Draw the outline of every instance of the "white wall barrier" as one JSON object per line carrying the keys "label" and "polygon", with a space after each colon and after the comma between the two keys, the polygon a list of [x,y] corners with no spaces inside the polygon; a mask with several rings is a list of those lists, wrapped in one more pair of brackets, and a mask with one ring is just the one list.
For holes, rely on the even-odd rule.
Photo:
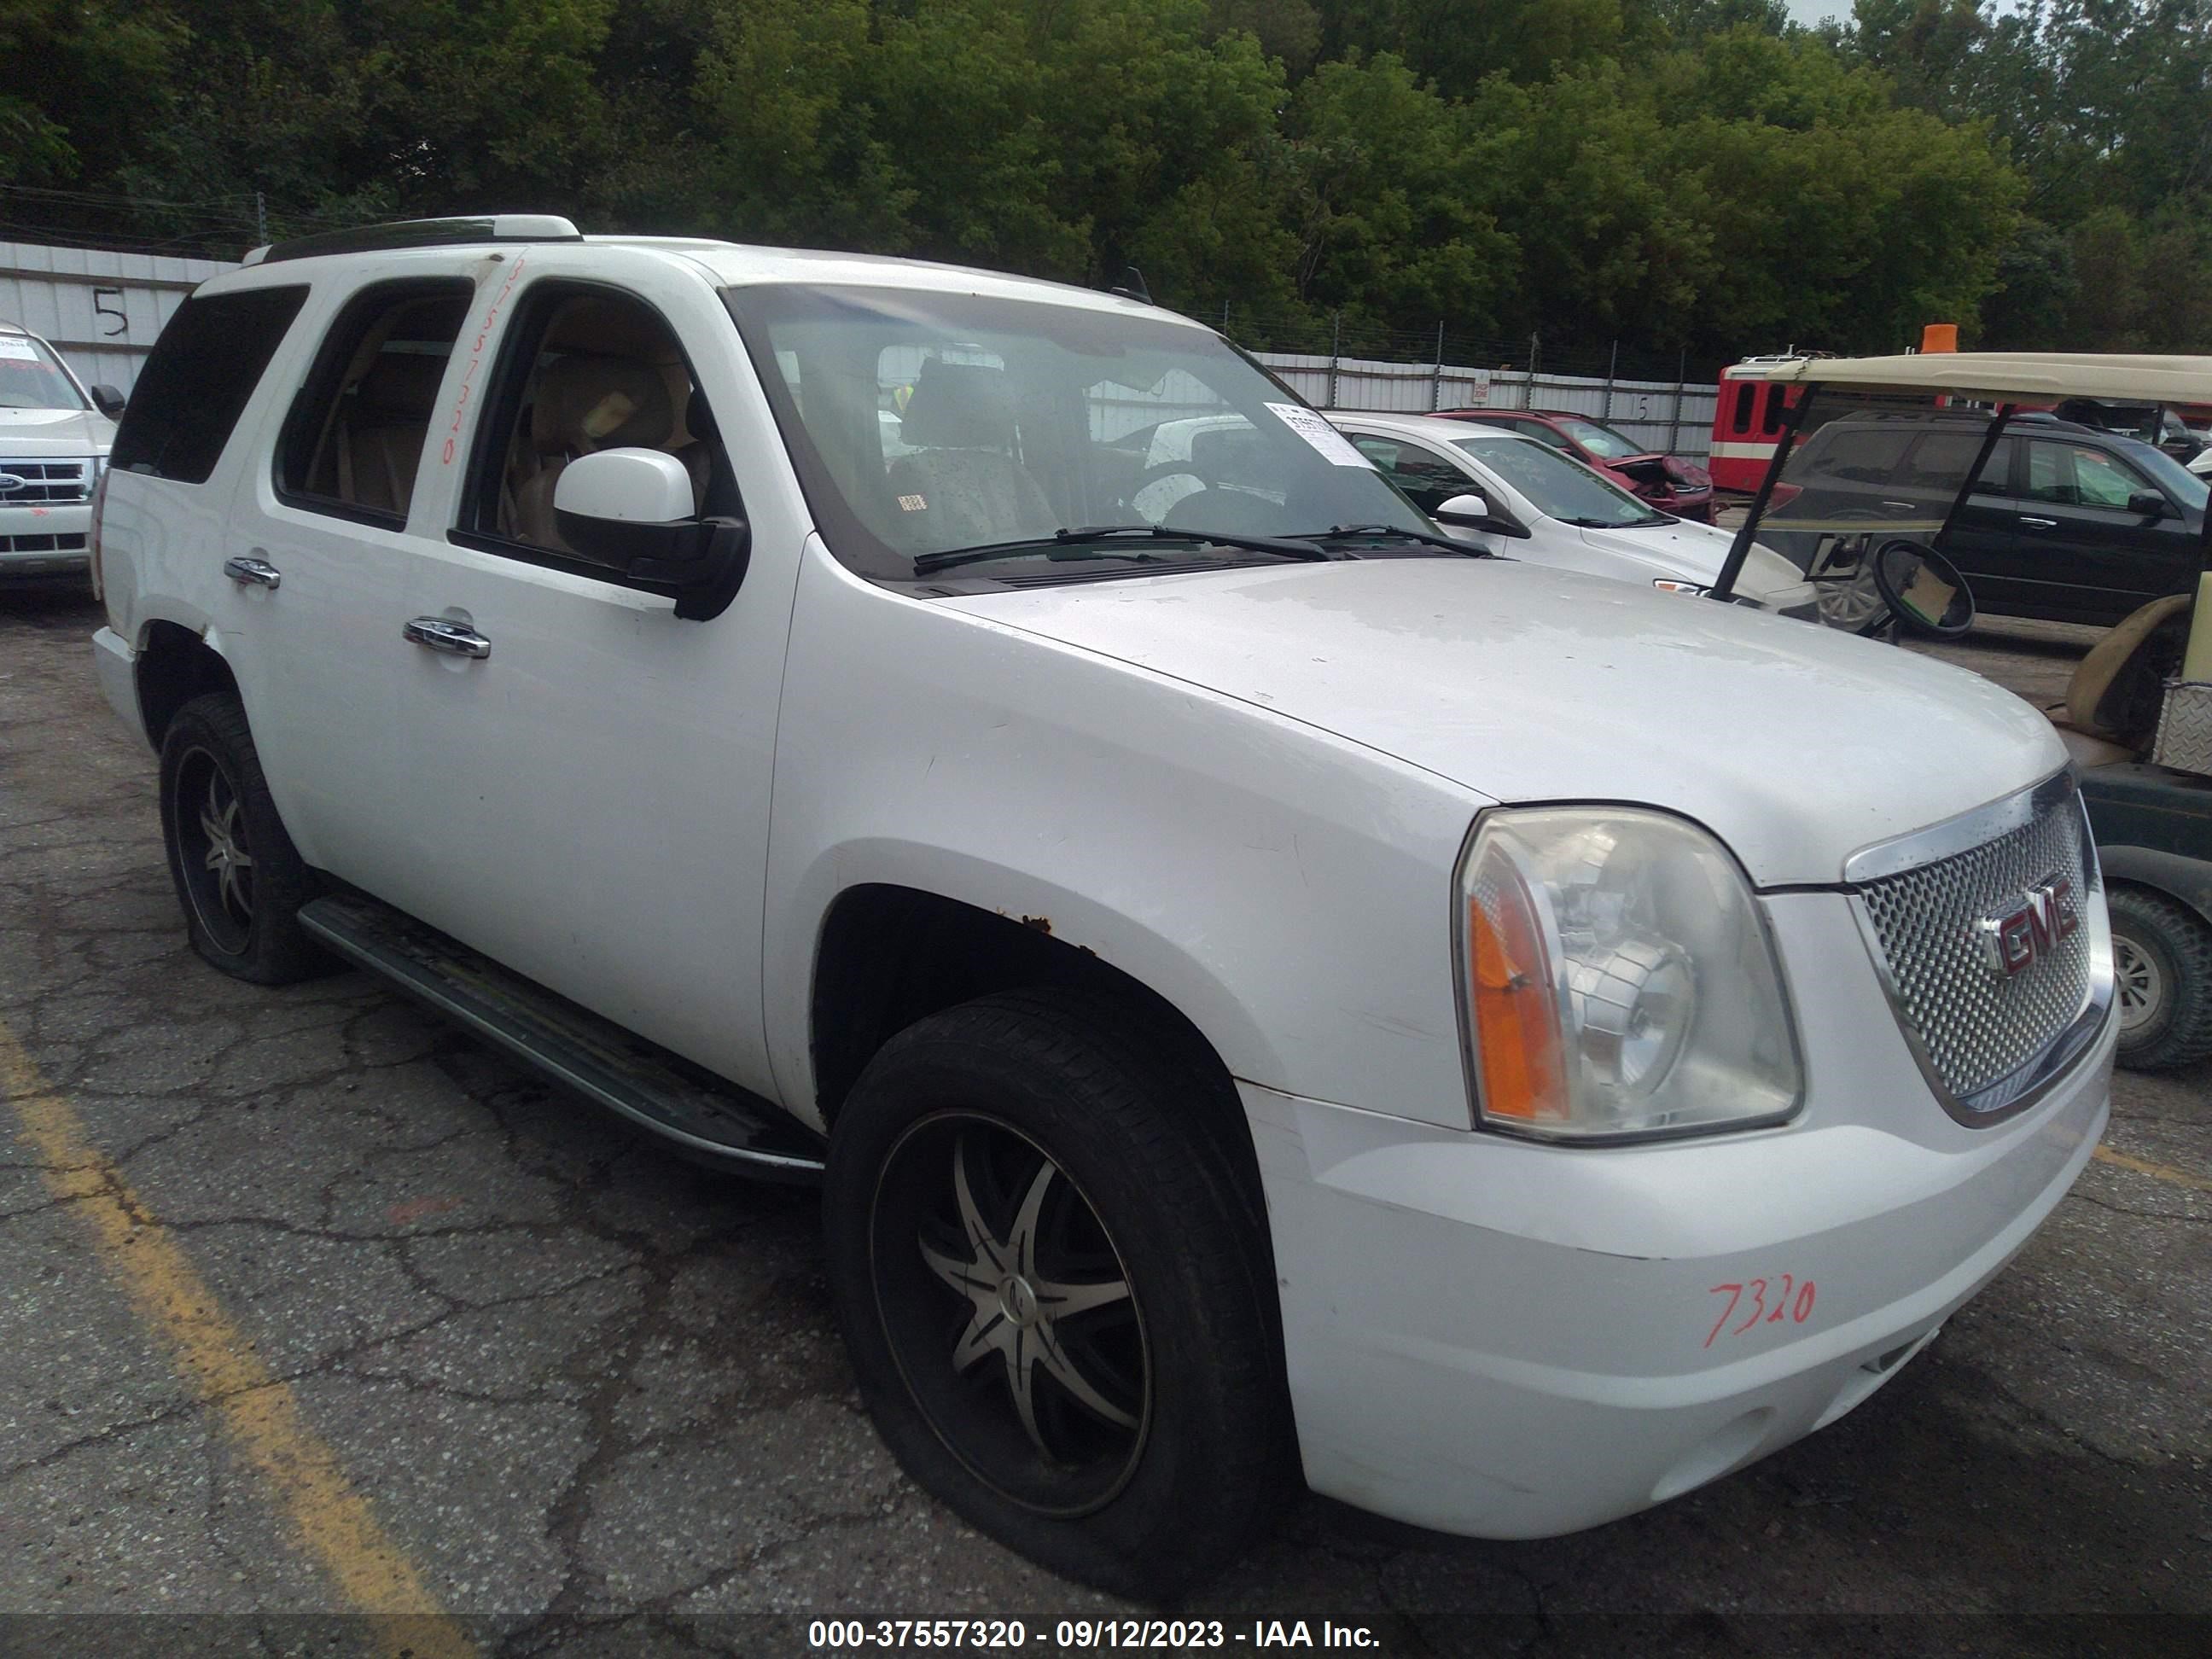
{"label": "white wall barrier", "polygon": [[1395,362],[1308,354],[1258,352],[1252,354],[1310,402],[1322,408],[1412,414],[1471,407],[1507,410],[1532,408],[1577,412],[1604,422],[1654,451],[1703,459],[1708,452],[1717,396],[1715,385],[1551,375],[1513,368],[1485,369],[1465,366]]}
{"label": "white wall barrier", "polygon": [[49,340],[85,384],[108,383],[128,394],[164,323],[198,283],[235,266],[232,263],[35,243],[0,242],[0,319],[17,324]]}

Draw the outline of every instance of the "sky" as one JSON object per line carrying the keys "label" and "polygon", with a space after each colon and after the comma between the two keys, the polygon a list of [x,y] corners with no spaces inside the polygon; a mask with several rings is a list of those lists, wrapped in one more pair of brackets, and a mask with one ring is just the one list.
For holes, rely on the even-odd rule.
{"label": "sky", "polygon": [[1788,0],[1788,9],[1792,20],[1802,24],[1811,25],[1832,15],[1848,19],[1850,10],[1850,0]]}

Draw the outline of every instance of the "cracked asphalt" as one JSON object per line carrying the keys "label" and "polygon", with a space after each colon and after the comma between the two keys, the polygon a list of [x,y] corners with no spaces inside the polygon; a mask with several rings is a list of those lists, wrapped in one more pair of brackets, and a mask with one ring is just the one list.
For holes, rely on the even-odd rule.
{"label": "cracked asphalt", "polygon": [[[671,1156],[356,974],[270,991],[222,978],[188,953],[155,825],[155,765],[110,716],[90,676],[94,606],[65,593],[0,592],[0,1023],[129,1194],[125,1239],[173,1247],[433,1599],[483,1652],[517,1655],[803,1651],[809,1618],[1023,1617],[1037,1646],[1054,1620],[1133,1612],[1044,1574],[955,1521],[902,1477],[862,1417],[825,1298],[811,1194],[714,1176]],[[1498,1545],[1421,1535],[1307,1499],[1236,1572],[1179,1611],[1185,1619],[1304,1619],[1369,1628],[1383,1652],[1690,1650],[2206,1651],[2212,1615],[2212,1070],[2118,1080],[2110,1147],[2019,1259],[1891,1384],[1836,1426],[1658,1510],[1561,1540]],[[239,1401],[210,1396],[146,1316],[78,1194],[57,1197],[49,1162],[10,1120],[0,1137],[0,1653],[409,1651],[351,1606],[234,1431]],[[2035,696],[2069,667],[2079,641],[2033,629],[1945,649]]]}

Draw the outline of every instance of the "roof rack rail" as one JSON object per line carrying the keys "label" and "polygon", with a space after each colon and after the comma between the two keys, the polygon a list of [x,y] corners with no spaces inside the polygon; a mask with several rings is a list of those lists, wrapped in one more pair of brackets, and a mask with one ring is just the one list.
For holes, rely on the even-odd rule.
{"label": "roof rack rail", "polygon": [[244,264],[252,265],[322,255],[486,243],[572,241],[583,240],[572,221],[556,215],[501,214],[401,221],[315,234],[256,248],[245,256]]}

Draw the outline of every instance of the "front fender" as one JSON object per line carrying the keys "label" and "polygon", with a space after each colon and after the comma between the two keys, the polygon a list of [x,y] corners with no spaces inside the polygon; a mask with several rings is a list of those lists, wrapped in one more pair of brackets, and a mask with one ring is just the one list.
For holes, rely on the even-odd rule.
{"label": "front fender", "polygon": [[903,885],[1014,917],[1043,918],[1057,938],[1093,952],[1180,1008],[1239,1077],[1272,1088],[1460,1127],[1469,1121],[1451,968],[1452,868],[1480,798],[1456,784],[1301,722],[1132,665],[858,580],[817,546],[801,574],[778,732],[771,846],[763,921],[765,1012],[771,1060],[781,1098],[803,1111],[817,1098],[810,1050],[811,969],[823,921],[842,891],[869,882]]}

